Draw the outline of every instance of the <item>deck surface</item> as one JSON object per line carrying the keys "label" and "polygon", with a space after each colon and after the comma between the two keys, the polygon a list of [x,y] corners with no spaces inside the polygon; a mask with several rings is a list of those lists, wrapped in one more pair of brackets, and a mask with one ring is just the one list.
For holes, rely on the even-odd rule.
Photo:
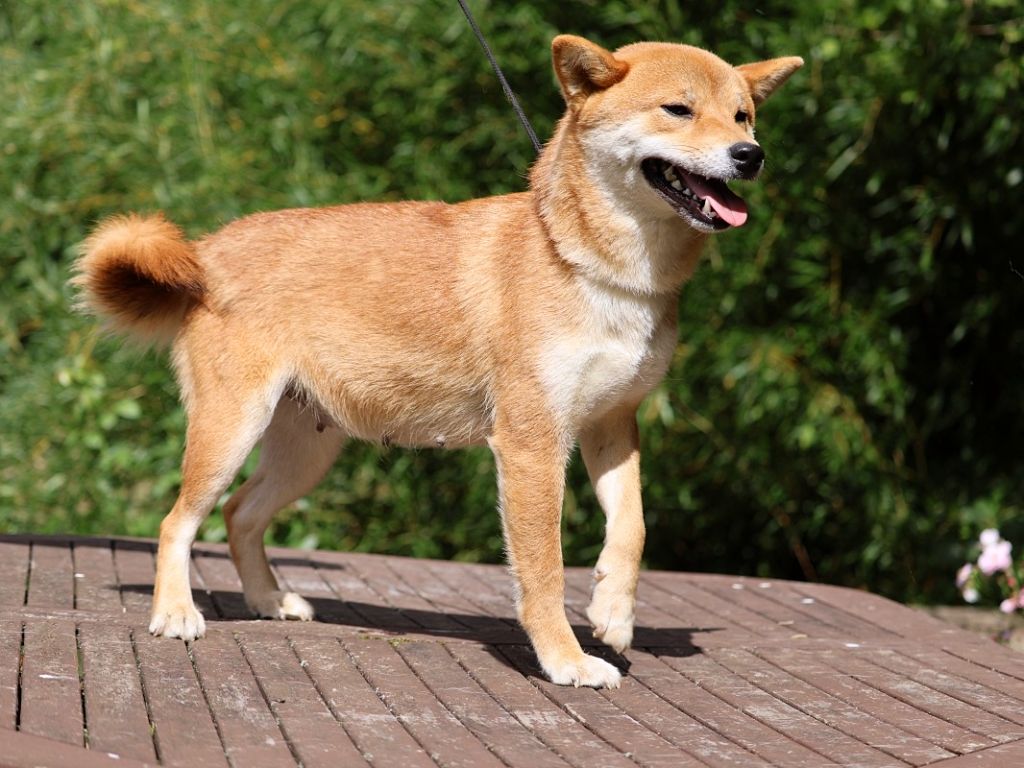
{"label": "deck surface", "polygon": [[[0,536],[0,765],[7,766],[265,766],[415,766],[615,768],[619,766],[1024,766],[1024,656],[871,594],[820,585],[681,573],[645,572],[641,579],[635,647],[622,659],[595,646],[594,651],[628,669],[621,688],[612,692],[556,687],[543,680],[514,617],[510,580],[504,568],[357,554],[273,550],[273,565],[282,584],[310,598],[320,619],[313,623],[251,621],[226,547],[198,544],[192,561],[195,596],[207,619],[208,636],[192,644],[150,636],[146,630],[154,573],[154,543],[137,540]],[[570,570],[567,599],[570,618],[585,645],[593,646],[583,612],[588,600],[589,572]]]}

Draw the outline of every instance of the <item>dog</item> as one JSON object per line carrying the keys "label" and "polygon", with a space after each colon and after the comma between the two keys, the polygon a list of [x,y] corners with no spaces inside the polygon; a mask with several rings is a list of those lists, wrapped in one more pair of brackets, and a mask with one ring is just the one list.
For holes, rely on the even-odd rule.
{"label": "dog", "polygon": [[313,489],[349,437],[411,447],[453,448],[487,443],[495,455],[506,552],[517,584],[516,612],[546,676],[556,684],[615,688],[622,677],[615,666],[583,651],[566,618],[560,527],[566,464],[577,442],[606,520],[606,538],[595,568],[589,616],[595,636],[620,653],[631,647],[638,575],[644,541],[636,409],[666,373],[677,339],[677,296],[694,271],[707,236],[745,223],[747,206],[725,182],[758,177],[765,155],[754,139],[755,109],[804,62],[795,56],[733,67],[704,49],[668,43],[636,43],[611,52],[581,37],[560,34],[552,43],[553,65],[567,109],[530,173],[529,191],[450,204],[435,202],[366,203],[253,214],[193,243],[161,215],[113,217],[100,224],[84,243],[74,277],[85,306],[117,330],[148,342],[168,341],[188,420],[179,498],[161,523],[150,633],[193,641],[206,631],[190,591],[189,558],[196,531],[260,440],[259,466],[224,506],[230,549],[250,609],[261,617],[310,620],[314,610],[300,595],[281,590],[267,562],[262,538],[274,512]]}

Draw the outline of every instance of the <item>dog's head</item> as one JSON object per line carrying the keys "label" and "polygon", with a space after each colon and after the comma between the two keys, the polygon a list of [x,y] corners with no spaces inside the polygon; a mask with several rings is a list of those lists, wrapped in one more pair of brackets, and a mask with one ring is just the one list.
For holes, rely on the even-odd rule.
{"label": "dog's head", "polygon": [[713,232],[744,224],[748,215],[743,200],[727,187],[727,180],[756,178],[764,163],[764,152],[754,139],[755,109],[804,62],[800,57],[785,57],[734,67],[705,50],[689,46],[664,43],[638,43],[610,52],[583,38],[561,34],[552,43],[554,67],[583,149],[586,169],[615,193],[623,192],[655,216],[679,216],[698,231]]}

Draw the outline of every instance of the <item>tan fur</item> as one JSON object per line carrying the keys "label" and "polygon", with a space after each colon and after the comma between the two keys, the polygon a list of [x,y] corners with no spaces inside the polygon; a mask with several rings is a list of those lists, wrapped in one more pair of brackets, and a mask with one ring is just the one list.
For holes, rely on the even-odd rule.
{"label": "tan fur", "polygon": [[201,300],[204,294],[203,275],[194,250],[179,228],[159,215],[146,218],[131,214],[112,217],[99,226],[83,244],[82,255],[76,266],[78,273],[73,282],[83,291],[83,303],[96,312],[109,318],[114,328],[150,342],[169,341],[176,335],[188,306]]}
{"label": "tan fur", "polygon": [[[151,632],[191,640],[205,631],[189,590],[189,551],[197,530],[258,440],[263,440],[259,467],[225,506],[231,549],[250,607],[264,617],[310,619],[313,610],[299,595],[282,592],[266,562],[262,536],[274,512],[310,490],[327,470],[347,437],[411,446],[454,447],[488,443],[495,454],[509,559],[519,587],[518,612],[545,672],[557,683],[615,687],[620,674],[612,665],[583,653],[565,617],[560,532],[565,464],[577,440],[609,524],[588,615],[599,638],[621,652],[632,640],[635,593],[644,540],[635,407],[665,373],[675,344],[675,303],[680,286],[694,271],[705,236],[659,198],[638,172],[640,154],[651,147],[704,174],[713,173],[730,144],[751,140],[753,126],[736,123],[738,108],[750,112],[802,62],[792,57],[737,70],[700,49],[667,44],[634,44],[612,54],[581,38],[561,35],[553,43],[554,66],[569,108],[531,173],[531,191],[449,205],[438,203],[365,204],[253,214],[191,245],[162,217],[123,217],[103,223],[86,243],[77,278],[91,307],[131,334],[173,337],[173,360],[189,418],[180,497],[162,524]],[[677,119],[661,108],[684,99],[695,106],[694,119]]]}

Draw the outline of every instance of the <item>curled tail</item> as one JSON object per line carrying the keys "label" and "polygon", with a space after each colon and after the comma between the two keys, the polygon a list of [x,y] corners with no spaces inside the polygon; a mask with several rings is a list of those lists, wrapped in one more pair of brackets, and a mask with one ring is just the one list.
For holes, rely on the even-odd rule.
{"label": "curled tail", "polygon": [[101,223],[85,241],[75,266],[76,276],[72,282],[81,288],[81,303],[84,308],[107,319],[115,329],[147,342],[169,341],[177,332],[186,311],[191,305],[202,300],[205,291],[203,271],[197,259],[195,249],[180,229],[159,214],[145,217],[132,214],[110,218]]}

